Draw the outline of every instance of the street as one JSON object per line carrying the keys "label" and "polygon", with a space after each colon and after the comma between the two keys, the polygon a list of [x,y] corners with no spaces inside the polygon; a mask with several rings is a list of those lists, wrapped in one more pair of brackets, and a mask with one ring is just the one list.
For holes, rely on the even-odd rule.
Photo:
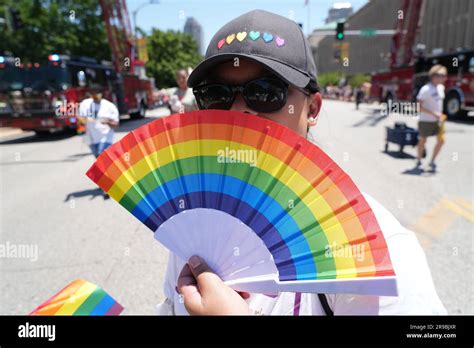
{"label": "street", "polygon": [[[149,230],[112,199],[104,200],[102,193],[84,174],[95,160],[81,136],[58,134],[47,137],[37,137],[28,132],[9,135],[0,139],[0,214],[0,244],[37,245],[38,258],[0,258],[0,314],[27,314],[74,279],[83,278],[99,285],[125,307],[124,314],[155,314],[155,305],[164,299],[162,287],[167,263],[167,251],[155,241]],[[390,144],[388,153],[384,153],[385,128],[400,120],[416,128],[417,121],[414,117],[398,115],[381,116],[378,104],[363,104],[357,112],[354,104],[340,101],[324,100],[318,124],[311,132],[311,138],[350,175],[361,190],[369,194],[384,205],[404,226],[415,232],[425,251],[438,293],[449,314],[474,314],[474,246],[473,242],[474,222],[473,182],[474,146],[474,130],[472,121],[447,122],[446,127],[446,143],[440,154],[437,173],[415,170],[415,148],[406,146],[403,157],[398,155],[398,145]],[[145,120],[123,120],[115,136],[116,141],[133,129],[164,115],[163,109],[149,111]],[[423,163],[426,168],[434,145],[434,138],[429,138],[427,146],[428,156]]]}

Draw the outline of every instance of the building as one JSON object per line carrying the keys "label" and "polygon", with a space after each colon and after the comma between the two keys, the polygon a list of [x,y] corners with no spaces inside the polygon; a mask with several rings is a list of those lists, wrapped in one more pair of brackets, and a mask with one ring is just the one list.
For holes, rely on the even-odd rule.
{"label": "building", "polygon": [[426,0],[424,12],[423,24],[422,24],[418,41],[426,46],[426,52],[430,53],[436,50],[446,52],[451,52],[460,47],[469,48],[474,48],[474,0],[457,0],[453,1],[433,0]]}
{"label": "building", "polygon": [[194,38],[198,45],[198,49],[200,53],[203,53],[203,33],[201,24],[193,17],[188,17],[185,23],[183,32],[189,34]]}
{"label": "building", "polygon": [[346,19],[347,18],[354,13],[353,12],[352,5],[348,2],[344,2],[346,3],[334,3],[333,7],[328,11],[328,16],[325,21],[326,24],[337,21]]}
{"label": "building", "polygon": [[[309,37],[319,73],[334,71],[341,71],[348,75],[359,73],[369,73],[389,69],[391,60],[392,35],[360,36],[346,35],[343,41],[335,41],[335,33],[318,40]],[[420,9],[419,31],[415,33],[414,46],[422,43],[425,47],[425,53],[430,55],[433,51],[440,52],[451,52],[459,47],[470,48],[474,47],[474,40],[472,18],[474,18],[474,0],[457,0],[453,1],[435,0],[424,0]],[[390,30],[395,29],[405,0],[371,0],[358,11],[347,18],[345,22],[345,31],[369,29]],[[340,59],[335,59],[335,55],[340,55],[340,44],[343,44],[347,54],[346,64]],[[404,29],[408,28],[409,20],[404,20]],[[317,36],[318,30],[314,30],[312,35]],[[402,14],[408,18],[410,13]]]}

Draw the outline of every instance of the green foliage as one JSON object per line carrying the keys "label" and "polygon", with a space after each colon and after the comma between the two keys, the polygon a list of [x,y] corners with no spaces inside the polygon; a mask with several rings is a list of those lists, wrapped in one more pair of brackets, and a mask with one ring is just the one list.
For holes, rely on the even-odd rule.
{"label": "green foliage", "polygon": [[155,78],[157,87],[164,88],[176,86],[175,77],[176,71],[181,68],[194,67],[204,58],[200,55],[196,41],[189,35],[181,32],[171,31],[161,31],[157,29],[153,29],[152,33],[147,38],[148,53],[149,59],[146,66],[148,76]]}
{"label": "green foliage", "polygon": [[[338,85],[341,79],[345,77],[343,73],[338,71],[332,71],[334,72],[329,72],[318,75],[318,82],[320,86],[324,87],[328,85]],[[371,80],[370,75],[362,74],[356,74],[348,77],[348,83],[351,87],[356,88],[360,87],[364,82],[370,82]]]}
{"label": "green foliage", "polygon": [[[98,0],[0,0],[0,18],[8,18],[8,9],[13,8],[18,10],[23,23],[23,27],[15,31],[10,30],[5,24],[0,24],[0,52],[9,51],[16,57],[20,57],[22,63],[44,62],[51,53],[76,55],[92,57],[101,60],[111,60],[111,54],[100,6]],[[170,31],[164,32],[154,29],[148,38],[148,49],[149,61],[147,65],[147,75],[155,77],[157,86],[164,87],[174,86],[176,69],[193,67],[202,60],[197,44],[190,35],[179,32]]]}
{"label": "green foliage", "polygon": [[350,83],[351,87],[356,88],[360,87],[364,82],[370,82],[371,78],[370,75],[362,74],[356,74],[349,78],[349,85]]}
{"label": "green foliage", "polygon": [[338,85],[340,79],[344,77],[343,73],[338,71],[333,71],[335,72],[328,72],[318,75],[318,83],[320,86],[325,87],[328,85]]}
{"label": "green foliage", "polygon": [[24,26],[16,31],[12,31],[4,26],[0,29],[0,40],[1,46],[0,51],[10,51],[15,56],[21,58],[22,63],[35,62],[44,62],[50,54],[54,53],[86,56],[101,59],[111,60],[104,22],[103,23],[100,6],[98,0],[0,0],[0,17],[8,17],[7,10],[12,7],[18,9]]}

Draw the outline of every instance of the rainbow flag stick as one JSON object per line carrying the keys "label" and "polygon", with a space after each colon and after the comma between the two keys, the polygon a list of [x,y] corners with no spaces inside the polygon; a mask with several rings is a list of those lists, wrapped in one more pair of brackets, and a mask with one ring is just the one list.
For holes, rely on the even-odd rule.
{"label": "rainbow flag stick", "polygon": [[91,316],[114,315],[118,315],[125,309],[114,299],[101,288],[83,279],[79,279],[72,282],[29,314],[45,316],[59,315],[70,316],[74,315]]}

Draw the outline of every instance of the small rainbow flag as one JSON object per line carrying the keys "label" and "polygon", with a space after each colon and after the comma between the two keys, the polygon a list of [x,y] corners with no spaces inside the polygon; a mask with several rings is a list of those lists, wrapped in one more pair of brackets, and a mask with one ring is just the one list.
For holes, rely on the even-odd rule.
{"label": "small rainbow flag", "polygon": [[67,316],[74,315],[91,316],[114,315],[118,315],[125,309],[115,300],[101,288],[96,285],[81,279],[79,279],[72,282],[56,294],[33,311],[29,315],[39,315],[43,316],[62,315]]}

